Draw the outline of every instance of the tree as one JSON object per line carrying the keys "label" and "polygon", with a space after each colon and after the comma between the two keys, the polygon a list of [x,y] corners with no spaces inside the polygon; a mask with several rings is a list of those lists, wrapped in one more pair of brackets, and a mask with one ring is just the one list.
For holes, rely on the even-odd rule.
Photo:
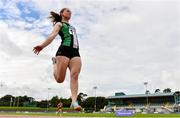
{"label": "tree", "polygon": [[[92,112],[94,109],[95,101],[95,97],[88,97],[84,102],[83,106],[85,109],[85,111],[88,111]],[[104,108],[104,106],[108,104],[108,101],[104,98],[106,97],[96,97],[96,110],[98,111],[103,108]]]}
{"label": "tree", "polygon": [[6,95],[1,98],[0,99],[0,106],[23,106],[28,104],[29,103],[34,101],[34,98],[26,96],[17,96],[15,97],[11,95]]}
{"label": "tree", "polygon": [[15,98],[11,95],[6,95],[0,99],[0,106],[10,106],[11,99],[13,99]]}
{"label": "tree", "polygon": [[150,94],[150,91],[148,90],[146,90],[145,94]]}
{"label": "tree", "polygon": [[22,106],[20,107],[24,106],[25,106],[29,103],[34,101],[34,98],[30,97],[29,97],[25,95],[26,96],[19,96],[15,97],[14,101],[15,103],[14,102],[15,106],[19,106],[17,107]]}
{"label": "tree", "polygon": [[155,92],[156,93],[160,93],[160,89],[156,89]]}
{"label": "tree", "polygon": [[43,100],[37,103],[37,107],[43,108],[47,108],[48,101],[47,100]]}
{"label": "tree", "polygon": [[169,88],[167,88],[163,90],[163,93],[171,93],[171,89]]}
{"label": "tree", "polygon": [[60,100],[63,104],[63,107],[70,107],[71,103],[71,98],[65,99],[67,98],[60,98]]}
{"label": "tree", "polygon": [[58,96],[56,96],[52,97],[52,99],[50,101],[52,107],[56,107],[59,101],[59,100]]}
{"label": "tree", "polygon": [[88,97],[85,101],[82,106],[82,107],[86,110],[84,111],[93,112],[94,108],[95,101],[94,103],[95,99],[95,97]]}
{"label": "tree", "polygon": [[120,96],[127,95],[123,92],[119,92],[114,94],[116,95],[114,96]]}
{"label": "tree", "polygon": [[0,99],[0,101],[5,102],[9,102],[13,96],[11,95],[6,95]]}
{"label": "tree", "polygon": [[81,94],[80,92],[77,98],[78,101],[81,106],[85,100],[85,96],[86,98],[87,94],[85,94],[81,92]]}

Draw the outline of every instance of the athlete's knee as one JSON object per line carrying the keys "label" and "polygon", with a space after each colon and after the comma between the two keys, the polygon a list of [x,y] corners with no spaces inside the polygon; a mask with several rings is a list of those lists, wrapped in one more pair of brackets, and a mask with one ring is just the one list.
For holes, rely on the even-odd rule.
{"label": "athlete's knee", "polygon": [[57,83],[63,83],[65,79],[65,77],[57,76],[55,78]]}
{"label": "athlete's knee", "polygon": [[79,72],[72,72],[71,74],[71,78],[74,79],[76,79],[77,81],[79,74]]}
{"label": "athlete's knee", "polygon": [[57,83],[63,83],[64,81],[64,79],[58,78],[56,80]]}

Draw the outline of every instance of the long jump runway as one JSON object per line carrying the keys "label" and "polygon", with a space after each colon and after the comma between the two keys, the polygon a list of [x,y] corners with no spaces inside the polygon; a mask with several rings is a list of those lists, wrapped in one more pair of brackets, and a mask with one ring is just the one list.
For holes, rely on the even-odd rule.
{"label": "long jump runway", "polygon": [[[0,116],[0,118],[79,118],[77,117],[71,117],[57,116]],[[87,117],[80,117],[83,118],[89,118]],[[91,118],[92,118],[92,117],[91,116]]]}
{"label": "long jump runway", "polygon": [[[0,118],[79,118],[77,117],[71,117],[57,116],[9,116],[3,115],[5,116],[1,115]],[[80,117],[83,118],[89,118],[87,117]],[[91,118],[92,118],[92,117],[91,116]]]}
{"label": "long jump runway", "polygon": [[[65,116],[23,116],[9,115],[0,115],[0,118],[79,118],[79,117],[75,117]],[[94,118],[92,117],[80,117],[81,118]],[[102,116],[101,118],[103,118]],[[96,116],[96,118],[97,118],[97,117]]]}
{"label": "long jump runway", "polygon": [[[79,118],[77,117],[71,117],[57,116],[13,116],[15,115],[11,116],[3,115],[5,116],[1,115],[0,118]],[[83,118],[90,118],[88,117],[80,117]],[[91,116],[91,118],[92,118],[92,117]],[[96,118],[97,118],[97,117],[96,116]],[[101,116],[101,118],[102,118],[102,117]]]}
{"label": "long jump runway", "polygon": [[[64,118],[60,116],[59,117],[55,116],[54,116],[0,116],[0,118]],[[71,117],[65,117],[68,118],[73,118]]]}

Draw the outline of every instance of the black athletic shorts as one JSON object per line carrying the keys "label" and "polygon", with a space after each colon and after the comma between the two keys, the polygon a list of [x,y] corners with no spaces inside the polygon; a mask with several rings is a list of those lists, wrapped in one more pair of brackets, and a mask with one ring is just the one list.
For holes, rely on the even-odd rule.
{"label": "black athletic shorts", "polygon": [[80,57],[79,50],[79,49],[74,48],[66,46],[63,46],[61,45],[56,53],[56,56],[65,56],[69,58],[70,59],[74,57]]}

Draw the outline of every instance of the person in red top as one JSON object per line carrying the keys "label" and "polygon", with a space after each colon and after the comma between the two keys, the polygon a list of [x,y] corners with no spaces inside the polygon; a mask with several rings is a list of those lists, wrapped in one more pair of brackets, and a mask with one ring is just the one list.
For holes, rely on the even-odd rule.
{"label": "person in red top", "polygon": [[60,101],[57,106],[58,109],[57,114],[60,113],[62,113],[63,103]]}

